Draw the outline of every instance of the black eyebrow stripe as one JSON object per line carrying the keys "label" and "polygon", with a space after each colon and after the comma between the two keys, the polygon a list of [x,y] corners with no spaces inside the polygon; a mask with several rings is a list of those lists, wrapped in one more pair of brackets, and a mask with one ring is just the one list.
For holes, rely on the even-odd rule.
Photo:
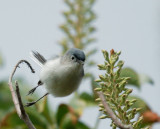
{"label": "black eyebrow stripe", "polygon": [[85,58],[78,58],[80,57],[74,54],[75,57],[80,60],[85,61]]}

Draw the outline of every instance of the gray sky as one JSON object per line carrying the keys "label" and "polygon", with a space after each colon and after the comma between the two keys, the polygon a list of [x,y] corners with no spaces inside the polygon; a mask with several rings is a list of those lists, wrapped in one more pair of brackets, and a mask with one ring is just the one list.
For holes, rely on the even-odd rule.
{"label": "gray sky", "polygon": [[[113,48],[118,51],[122,51],[121,59],[125,60],[125,66],[130,66],[140,73],[144,73],[152,77],[155,83],[153,87],[147,84],[142,87],[141,91],[134,90],[134,93],[146,100],[147,102],[154,111],[160,115],[160,104],[158,100],[160,97],[159,91],[160,91],[160,72],[159,64],[160,66],[159,58],[160,40],[159,36],[160,32],[160,9],[159,11],[160,4],[159,0],[97,0],[94,9],[98,17],[94,24],[96,25],[97,31],[95,34],[98,40],[95,45],[100,51],[93,57],[99,63],[103,63],[103,58],[100,50],[105,49],[109,50]],[[63,34],[58,27],[64,20],[61,13],[66,7],[61,0],[49,0],[45,1],[41,0],[0,0],[0,50],[5,60],[5,65],[3,69],[1,69],[0,76],[2,79],[7,77],[18,60],[23,59],[29,60],[37,71],[39,71],[39,67],[30,60],[28,54],[30,50],[36,50],[43,54],[46,58],[59,53],[60,49],[58,42],[63,36]],[[93,126],[95,121],[94,117],[97,117],[98,112],[96,108],[86,110],[82,118],[87,123]],[[38,79],[38,73],[32,76],[28,70],[20,70],[27,75],[23,75],[21,71],[17,73],[24,76],[30,84],[35,84]],[[58,99],[50,97],[50,101],[55,105],[68,100],[72,96]],[[103,120],[99,128],[100,129],[108,128],[109,121]],[[87,86],[83,86],[84,82],[83,81],[80,90],[87,90]],[[153,129],[160,129],[160,124],[156,124]],[[43,93],[46,91],[40,91]],[[92,115],[92,118],[88,117]]]}

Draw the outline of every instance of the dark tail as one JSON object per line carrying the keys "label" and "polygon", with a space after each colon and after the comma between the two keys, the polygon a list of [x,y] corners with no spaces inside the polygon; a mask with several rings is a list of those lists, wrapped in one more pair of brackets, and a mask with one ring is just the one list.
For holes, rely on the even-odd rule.
{"label": "dark tail", "polygon": [[42,67],[46,61],[46,59],[40,54],[36,51],[32,51],[30,52],[31,58],[32,60],[36,62],[36,63]]}

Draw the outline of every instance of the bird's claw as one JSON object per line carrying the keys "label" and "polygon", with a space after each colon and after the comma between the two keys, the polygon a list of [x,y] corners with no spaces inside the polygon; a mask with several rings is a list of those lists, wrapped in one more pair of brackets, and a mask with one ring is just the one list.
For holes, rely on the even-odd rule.
{"label": "bird's claw", "polygon": [[35,102],[28,102],[25,106],[25,107],[29,107],[35,104],[37,102],[33,101]]}
{"label": "bird's claw", "polygon": [[36,87],[32,89],[28,92],[27,96],[31,94],[32,95],[36,89],[38,87]]}

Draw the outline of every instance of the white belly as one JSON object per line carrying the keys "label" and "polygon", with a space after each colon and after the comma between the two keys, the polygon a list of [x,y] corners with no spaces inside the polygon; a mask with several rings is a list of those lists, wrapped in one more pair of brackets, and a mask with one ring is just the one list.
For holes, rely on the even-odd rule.
{"label": "white belly", "polygon": [[51,61],[46,63],[42,69],[41,72],[40,77],[41,81],[45,84],[46,90],[47,88],[48,92],[57,97],[61,97],[66,96],[70,94],[77,89],[82,78],[83,77],[79,75],[79,70],[75,70],[77,69],[69,66],[71,65],[60,65],[60,63],[59,59],[54,60],[56,61]]}

